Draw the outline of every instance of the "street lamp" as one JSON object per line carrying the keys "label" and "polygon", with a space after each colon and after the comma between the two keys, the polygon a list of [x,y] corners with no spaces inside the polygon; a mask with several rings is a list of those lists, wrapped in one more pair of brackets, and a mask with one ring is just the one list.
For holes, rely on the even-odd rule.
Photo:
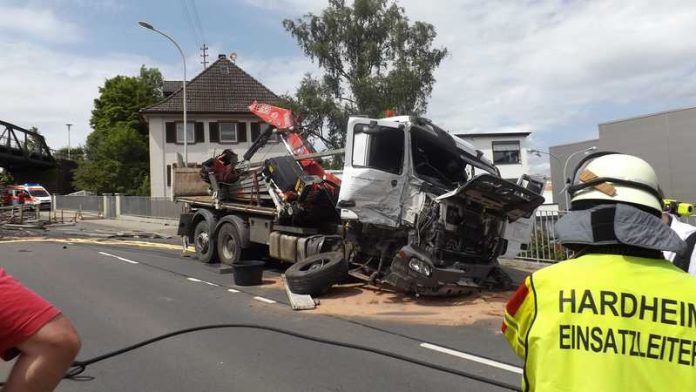
{"label": "street lamp", "polygon": [[561,160],[555,155],[549,152],[536,149],[528,149],[527,152],[534,155],[538,157],[541,157],[541,154],[545,154],[548,155],[553,158],[556,159],[560,166]]}
{"label": "street lamp", "polygon": [[567,191],[571,180],[567,176],[566,171],[567,173],[567,166],[572,157],[580,153],[588,153],[597,149],[596,145],[591,147],[581,150],[575,152],[569,155],[566,160],[564,165],[563,172],[563,177],[566,182],[565,186],[561,192],[565,192],[565,204],[566,209],[569,209],[569,196]]}
{"label": "street lamp", "polygon": [[68,129],[68,160],[71,160],[71,143],[70,132],[71,126],[74,124],[68,123],[66,125]]}
{"label": "street lamp", "polygon": [[187,151],[188,139],[187,109],[186,88],[186,63],[185,56],[181,48],[173,38],[161,31],[157,29],[150,24],[143,21],[138,22],[141,27],[151,30],[160,34],[166,38],[173,43],[178,50],[182,58],[184,75],[182,84],[183,96],[183,117],[184,139],[184,163],[185,167],[188,167]]}

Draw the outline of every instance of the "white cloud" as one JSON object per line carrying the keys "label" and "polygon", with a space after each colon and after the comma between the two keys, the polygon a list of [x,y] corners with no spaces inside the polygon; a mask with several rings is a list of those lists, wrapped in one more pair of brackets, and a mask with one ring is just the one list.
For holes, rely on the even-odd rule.
{"label": "white cloud", "polygon": [[29,37],[51,42],[56,42],[60,43],[77,41],[80,37],[80,29],[74,24],[64,20],[60,20],[51,9],[43,7],[33,6],[18,6],[0,5],[0,34],[4,34]]}
{"label": "white cloud", "polygon": [[[541,132],[572,128],[579,117],[590,117],[596,123],[611,119],[596,117],[596,107],[607,105],[626,105],[638,107],[662,102],[684,106],[693,104],[696,91],[695,67],[696,41],[691,39],[696,18],[696,2],[638,0],[632,1],[501,1],[479,0],[426,2],[419,0],[403,0],[398,3],[405,8],[410,19],[431,22],[437,29],[437,46],[447,46],[450,53],[436,73],[437,80],[427,115],[446,128],[460,130],[493,130],[503,128],[519,128]],[[318,11],[328,3],[324,0],[263,0],[250,3],[274,10],[282,17]],[[593,136],[594,129],[587,129],[585,135],[568,135],[569,141]]]}

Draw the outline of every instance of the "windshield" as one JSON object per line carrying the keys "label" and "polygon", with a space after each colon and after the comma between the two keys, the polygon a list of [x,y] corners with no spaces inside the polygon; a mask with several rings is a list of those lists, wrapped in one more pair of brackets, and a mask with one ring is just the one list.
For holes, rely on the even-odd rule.
{"label": "windshield", "polygon": [[50,196],[47,191],[46,191],[42,189],[29,189],[29,191],[28,191],[31,196],[38,197],[48,197]]}
{"label": "windshield", "polygon": [[448,188],[465,183],[471,173],[471,168],[463,158],[459,151],[453,143],[449,143],[436,133],[417,127],[412,127],[412,148],[414,171],[415,175],[423,180],[444,186]]}

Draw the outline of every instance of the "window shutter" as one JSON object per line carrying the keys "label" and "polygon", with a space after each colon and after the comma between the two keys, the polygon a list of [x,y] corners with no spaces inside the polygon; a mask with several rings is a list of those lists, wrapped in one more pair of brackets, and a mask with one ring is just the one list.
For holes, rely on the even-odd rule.
{"label": "window shutter", "polygon": [[260,125],[258,122],[255,122],[251,123],[251,141],[254,142],[257,140],[260,134]]}
{"label": "window shutter", "polygon": [[194,128],[195,132],[194,143],[202,143],[205,141],[204,136],[204,126],[202,122],[195,122]]}
{"label": "window shutter", "polygon": [[166,165],[166,184],[167,186],[171,186],[171,180],[172,170],[172,166],[170,165]]}
{"label": "window shutter", "polygon": [[166,122],[165,125],[165,132],[166,130],[165,141],[167,143],[176,143],[176,123],[174,122]]}
{"label": "window shutter", "polygon": [[215,142],[219,143],[220,141],[219,124],[216,122],[210,122],[209,125],[209,140],[211,143]]}
{"label": "window shutter", "polygon": [[247,136],[246,123],[244,122],[240,122],[238,123],[237,124],[237,142],[242,143],[248,142],[247,141]]}

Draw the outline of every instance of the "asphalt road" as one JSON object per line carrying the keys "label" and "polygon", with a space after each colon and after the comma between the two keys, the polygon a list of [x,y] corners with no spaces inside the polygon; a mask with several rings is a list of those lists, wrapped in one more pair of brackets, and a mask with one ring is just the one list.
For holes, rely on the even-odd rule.
{"label": "asphalt road", "polygon": [[[373,347],[519,386],[520,374],[498,362],[486,362],[482,357],[520,366],[500,336],[477,326],[453,328],[323,316],[291,311],[281,290],[234,287],[230,275],[218,275],[215,270],[169,250],[136,249],[110,246],[45,242],[0,243],[0,266],[58,306],[74,322],[84,342],[78,359],[84,359],[170,331],[208,324],[231,323],[252,323],[284,328],[305,334]],[[167,340],[88,367],[85,381],[64,381],[57,391],[398,391],[454,390],[459,391],[501,391],[505,389],[469,379],[369,353],[312,342],[259,330],[236,329],[203,331]],[[457,350],[444,353],[427,348],[428,343]],[[0,379],[6,378],[11,364],[0,364]]]}

